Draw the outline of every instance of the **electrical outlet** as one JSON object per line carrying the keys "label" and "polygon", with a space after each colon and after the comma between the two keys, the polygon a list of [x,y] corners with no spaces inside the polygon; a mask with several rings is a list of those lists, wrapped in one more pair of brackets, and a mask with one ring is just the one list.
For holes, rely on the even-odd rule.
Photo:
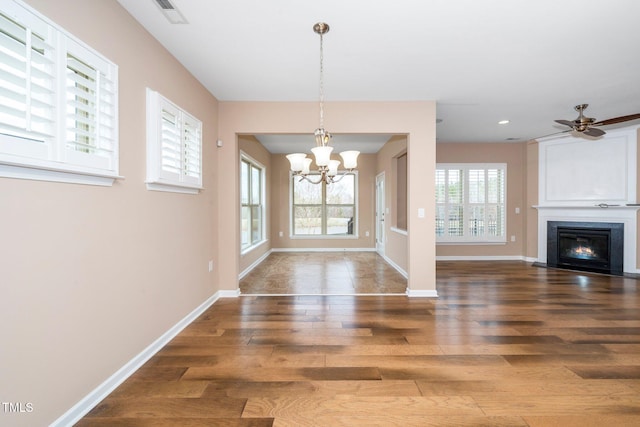
{"label": "electrical outlet", "polygon": [[510,242],[515,242],[516,240],[516,236],[514,235],[512,235],[510,239],[512,241]]}
{"label": "electrical outlet", "polygon": [[370,236],[370,232],[368,231],[366,231],[365,234],[366,237],[369,237]]}
{"label": "electrical outlet", "polygon": [[210,260],[208,263],[208,271],[211,272],[213,271],[214,264],[213,260]]}
{"label": "electrical outlet", "polygon": [[283,232],[281,231],[279,231],[279,237],[283,237]]}

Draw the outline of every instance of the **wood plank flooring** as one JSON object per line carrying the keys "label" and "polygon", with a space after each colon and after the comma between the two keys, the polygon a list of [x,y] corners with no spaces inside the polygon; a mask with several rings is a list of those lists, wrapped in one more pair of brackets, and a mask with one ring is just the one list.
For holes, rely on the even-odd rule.
{"label": "wood plank flooring", "polygon": [[640,296],[637,279],[540,268],[523,262],[437,262],[438,299],[408,298],[404,296],[251,296],[219,300],[79,422],[77,426],[467,426],[560,426],[565,427],[640,426]]}

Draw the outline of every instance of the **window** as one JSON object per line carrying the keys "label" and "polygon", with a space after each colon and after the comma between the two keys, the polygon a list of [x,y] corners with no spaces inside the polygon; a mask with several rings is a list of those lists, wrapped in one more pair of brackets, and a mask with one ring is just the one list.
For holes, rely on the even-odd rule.
{"label": "window", "polygon": [[202,123],[158,93],[147,88],[147,188],[153,190],[189,193],[196,194],[202,187]]}
{"label": "window", "polygon": [[505,236],[506,224],[505,210],[506,178],[506,164],[438,164],[436,168],[436,242],[506,242]]}
{"label": "window", "polygon": [[264,167],[249,157],[245,154],[241,154],[240,182],[241,210],[241,249],[245,251],[259,244],[265,240],[264,225],[265,218],[264,191]]}
{"label": "window", "polygon": [[292,176],[291,180],[292,196],[292,236],[350,236],[355,235],[357,210],[357,175],[345,175],[341,180],[328,185],[324,183],[318,184],[312,184],[305,180]]}
{"label": "window", "polygon": [[0,171],[2,176],[104,185],[111,185],[118,174],[118,67],[27,6],[10,0],[1,6],[0,15]]}

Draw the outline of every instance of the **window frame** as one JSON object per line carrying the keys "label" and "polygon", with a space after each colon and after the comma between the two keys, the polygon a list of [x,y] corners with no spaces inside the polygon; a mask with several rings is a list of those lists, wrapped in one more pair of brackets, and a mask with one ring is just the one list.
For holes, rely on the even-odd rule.
{"label": "window frame", "polygon": [[[299,182],[301,177],[295,176],[290,170],[289,175],[289,199],[289,215],[290,219],[289,230],[289,235],[291,239],[359,239],[358,227],[359,219],[359,178],[358,171],[353,171],[348,174],[353,176],[354,186],[354,204],[332,204],[326,203],[326,183],[316,184],[322,186],[321,196],[322,200],[322,204],[314,204],[308,206],[321,206],[321,222],[322,231],[326,233],[327,223],[326,216],[327,208],[335,206],[353,206],[354,211],[353,224],[353,234],[299,234],[295,234],[295,207],[299,205],[294,204],[294,187],[296,178]],[[308,175],[312,180],[316,180],[320,176],[317,172],[313,172]],[[338,171],[339,175],[347,171]]]}
{"label": "window frame", "polygon": [[[156,91],[146,88],[147,109],[147,173],[146,184],[148,190],[196,194],[203,188],[203,161],[202,122],[174,103]],[[163,119],[165,113],[175,118],[175,124]],[[173,156],[167,155],[171,151],[175,152]],[[192,160],[194,153],[197,158]],[[195,134],[195,141],[191,138]]]}
{"label": "window frame", "polygon": [[[14,0],[3,3],[0,20],[6,32],[0,41],[6,78],[0,81],[7,90],[3,103],[10,102],[12,111],[0,116],[0,176],[16,178],[110,186],[119,176],[118,105],[118,66],[29,6]],[[86,79],[71,79],[74,71],[68,61],[71,56],[79,60],[85,70],[94,73]],[[48,122],[46,133],[35,129],[44,120]],[[25,62],[24,76],[21,68],[14,65],[21,60]],[[68,139],[72,135],[82,135],[81,141]],[[77,93],[78,85],[84,85],[85,92]],[[83,104],[76,102],[81,94]],[[81,108],[83,116],[76,115]]]}
{"label": "window frame", "polygon": [[[436,230],[436,244],[505,244],[507,240],[507,163],[437,163],[436,168],[435,185],[436,189],[436,229],[438,223],[437,212],[439,207],[443,206],[445,214],[443,221],[443,235],[439,237]],[[485,185],[484,192],[484,202],[479,203],[470,201],[469,196],[469,174],[470,170],[484,170],[485,184],[488,170],[501,170],[503,183],[502,194],[502,201],[489,202],[489,185]],[[488,207],[497,207],[502,211],[501,235],[493,236],[488,234],[489,227],[484,227],[484,231],[481,235],[475,236],[471,235],[467,226],[469,222],[472,208],[477,207],[483,208],[485,213],[485,222],[489,222],[486,218]],[[449,202],[447,181],[448,171],[462,170],[462,203]],[[448,224],[448,214],[450,206],[461,205],[462,209],[462,236],[447,236]],[[447,171],[445,175],[444,202],[438,202],[438,192],[437,173],[443,170]]]}
{"label": "window frame", "polygon": [[[263,244],[266,240],[266,214],[267,210],[266,203],[266,167],[245,152],[240,151],[239,197],[240,203],[240,240],[241,254],[244,254]],[[248,244],[243,244],[242,237],[243,229],[242,231],[243,211],[244,206],[249,208],[249,224],[253,224],[253,213],[252,209],[258,207],[260,210],[260,237],[254,240],[251,236]],[[256,204],[252,202],[254,191],[252,171],[255,169],[259,170],[260,182],[260,187],[258,192],[260,199],[260,203]],[[248,165],[247,187],[248,203],[243,203],[243,163]],[[252,235],[252,227],[249,227],[249,234]]]}

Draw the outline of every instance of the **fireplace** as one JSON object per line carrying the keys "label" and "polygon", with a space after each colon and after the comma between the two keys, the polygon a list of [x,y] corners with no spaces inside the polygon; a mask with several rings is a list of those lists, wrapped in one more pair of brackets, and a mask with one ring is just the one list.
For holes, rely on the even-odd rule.
{"label": "fireplace", "polygon": [[547,221],[547,266],[618,275],[623,275],[624,243],[624,223]]}

